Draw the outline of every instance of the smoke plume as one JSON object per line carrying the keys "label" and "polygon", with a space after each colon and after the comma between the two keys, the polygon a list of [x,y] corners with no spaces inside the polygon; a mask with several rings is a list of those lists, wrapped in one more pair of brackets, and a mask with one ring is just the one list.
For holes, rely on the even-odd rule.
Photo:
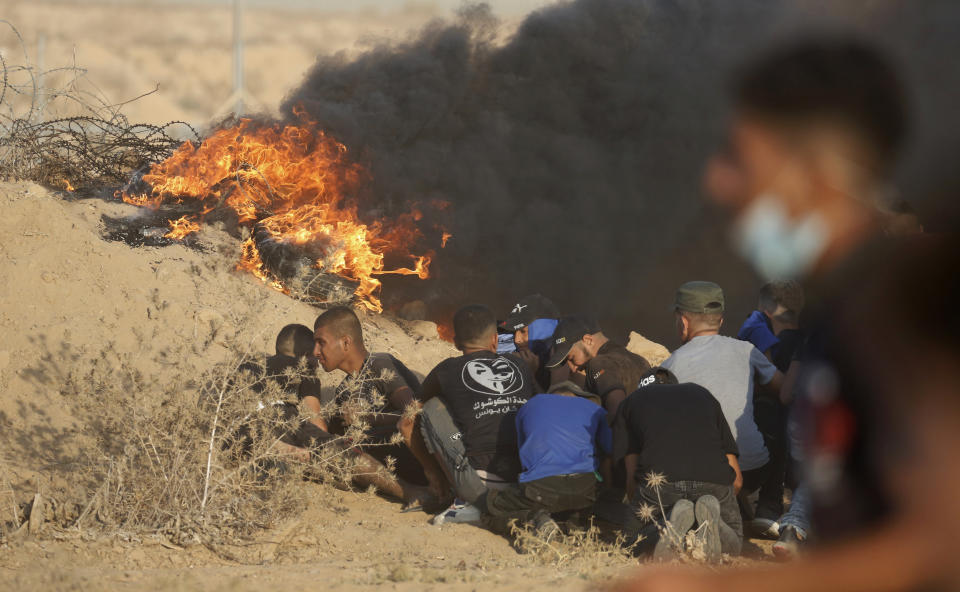
{"label": "smoke plume", "polygon": [[381,43],[355,58],[338,55],[320,57],[301,86],[288,96],[282,109],[289,114],[298,104],[369,167],[372,176],[365,198],[382,212],[399,211],[404,204],[440,199],[450,202],[452,241],[434,260],[434,279],[414,286],[399,280],[387,284],[384,301],[423,298],[435,315],[445,315],[468,300],[486,302],[502,316],[513,299],[537,291],[554,299],[565,313],[595,312],[618,338],[632,328],[673,345],[669,304],[676,285],[690,279],[714,280],[725,287],[733,324],[753,307],[758,280],[728,249],[723,220],[704,203],[699,181],[703,162],[722,135],[725,81],[731,67],[783,22],[790,10],[785,1],[698,2],[690,0],[580,0],[551,6],[531,14],[506,41],[499,23],[484,5],[465,6],[452,20],[434,22],[406,41]]}

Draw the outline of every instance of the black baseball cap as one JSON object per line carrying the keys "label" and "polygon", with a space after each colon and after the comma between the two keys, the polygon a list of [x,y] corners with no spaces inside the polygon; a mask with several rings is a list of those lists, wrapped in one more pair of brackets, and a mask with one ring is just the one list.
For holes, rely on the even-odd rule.
{"label": "black baseball cap", "polygon": [[541,318],[552,319],[560,318],[559,310],[551,300],[539,294],[534,294],[523,297],[514,305],[506,319],[500,323],[500,328],[503,332],[512,333],[525,327],[534,321]]}
{"label": "black baseball cap", "polygon": [[565,362],[571,348],[586,335],[600,332],[600,328],[596,320],[588,316],[579,315],[561,318],[552,338],[552,350],[550,358],[546,365],[551,368],[559,366]]}

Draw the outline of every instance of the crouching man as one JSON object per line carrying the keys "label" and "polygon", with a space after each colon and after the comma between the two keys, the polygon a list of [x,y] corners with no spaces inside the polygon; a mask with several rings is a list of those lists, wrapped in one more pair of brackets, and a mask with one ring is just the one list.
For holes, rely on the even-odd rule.
{"label": "crouching man", "polygon": [[615,421],[614,458],[625,458],[627,473],[627,494],[633,501],[637,515],[649,521],[640,531],[646,541],[655,542],[654,557],[664,559],[684,550],[687,532],[697,525],[697,535],[709,561],[720,561],[721,552],[735,555],[740,553],[742,542],[742,522],[736,496],[743,480],[737,461],[738,449],[719,402],[705,388],[692,383],[677,384],[677,379],[668,369],[656,368],[641,381],[641,387],[623,401]]}
{"label": "crouching man", "polygon": [[532,396],[534,380],[529,365],[513,354],[496,354],[498,340],[495,315],[486,306],[468,305],[458,310],[453,319],[456,346],[464,355],[446,360],[437,365],[424,380],[421,393],[423,408],[420,417],[421,430],[427,449],[436,458],[456,496],[453,505],[434,519],[434,523],[473,521],[480,518],[481,512],[474,503],[490,489],[503,489],[515,486],[520,469],[515,422],[517,410]]}
{"label": "crouching man", "polygon": [[551,356],[546,366],[554,368],[567,364],[573,376],[585,372],[584,389],[599,396],[611,422],[621,401],[636,388],[640,378],[651,369],[646,360],[607,338],[594,318],[587,316],[571,316],[561,319],[554,333]]}
{"label": "crouching man", "polygon": [[533,526],[541,540],[550,541],[560,530],[550,514],[589,508],[595,503],[597,490],[598,449],[610,455],[612,443],[612,435],[604,410],[594,396],[567,380],[551,388],[551,394],[538,394],[517,411],[516,424],[520,460],[524,471],[519,476],[520,490],[493,490],[481,497],[477,504],[491,516],[515,519]]}
{"label": "crouching man", "polygon": [[[423,470],[415,457],[396,435],[407,407],[414,404],[415,393],[420,387],[419,380],[405,365],[390,354],[368,352],[363,341],[362,325],[352,308],[340,306],[329,309],[318,317],[315,323],[313,354],[326,372],[339,370],[347,374],[336,390],[337,413],[328,423],[321,419],[322,406],[318,394],[304,396],[302,402],[315,416],[325,430],[341,437],[351,448],[354,459],[362,472],[360,480],[374,484],[381,493],[400,498],[409,503],[430,501]],[[387,457],[395,459],[398,479],[394,480],[386,471]],[[354,441],[350,433],[350,426],[362,426],[363,436]]]}
{"label": "crouching man", "polygon": [[284,456],[302,462],[310,462],[310,452],[331,438],[325,429],[308,420],[301,419],[297,405],[291,401],[308,392],[313,393],[312,384],[308,375],[308,358],[313,348],[313,333],[305,325],[291,324],[282,328],[276,339],[275,354],[267,357],[263,362],[251,360],[241,365],[240,372],[249,372],[254,381],[249,387],[260,397],[256,412],[248,416],[232,438],[227,441],[227,446],[239,445],[238,451],[247,456],[253,452],[255,437],[269,436],[272,446]]}

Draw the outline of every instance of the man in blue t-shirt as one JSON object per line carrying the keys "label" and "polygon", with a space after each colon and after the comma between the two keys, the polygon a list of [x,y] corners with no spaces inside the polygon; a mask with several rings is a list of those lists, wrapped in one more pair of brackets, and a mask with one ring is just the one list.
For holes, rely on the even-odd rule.
{"label": "man in blue t-shirt", "polygon": [[793,280],[779,280],[769,282],[762,287],[759,295],[758,308],[750,314],[738,331],[737,338],[751,343],[774,363],[781,372],[785,372],[799,341],[796,337],[800,314],[804,305],[803,291],[799,283]]}
{"label": "man in blue t-shirt", "polygon": [[[769,359],[780,372],[785,374],[801,342],[799,327],[799,318],[804,306],[804,291],[796,280],[776,280],[767,283],[760,290],[757,310],[750,315],[741,327],[737,335],[738,339],[750,342]],[[777,518],[783,513],[784,482],[790,480],[787,424],[788,410],[777,397],[766,397],[754,394],[754,417],[770,456],[769,471],[766,479],[761,486],[755,514],[748,527],[756,535],[775,539],[778,534]]]}
{"label": "man in blue t-shirt", "polygon": [[478,503],[488,514],[498,517],[515,518],[522,522],[532,523],[541,537],[548,540],[560,531],[550,513],[586,509],[595,503],[599,460],[598,449],[609,456],[612,445],[612,433],[606,419],[606,413],[594,396],[568,381],[551,387],[551,394],[537,394],[518,410],[516,420],[520,460],[523,469],[518,479],[520,490],[489,491]]}

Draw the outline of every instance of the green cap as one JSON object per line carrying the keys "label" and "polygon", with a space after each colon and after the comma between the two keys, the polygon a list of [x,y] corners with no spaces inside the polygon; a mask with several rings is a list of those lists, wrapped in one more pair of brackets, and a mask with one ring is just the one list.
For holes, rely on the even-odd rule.
{"label": "green cap", "polygon": [[692,281],[684,284],[677,289],[675,300],[675,309],[687,312],[712,314],[723,313],[724,309],[724,296],[721,287],[713,282],[699,281]]}

